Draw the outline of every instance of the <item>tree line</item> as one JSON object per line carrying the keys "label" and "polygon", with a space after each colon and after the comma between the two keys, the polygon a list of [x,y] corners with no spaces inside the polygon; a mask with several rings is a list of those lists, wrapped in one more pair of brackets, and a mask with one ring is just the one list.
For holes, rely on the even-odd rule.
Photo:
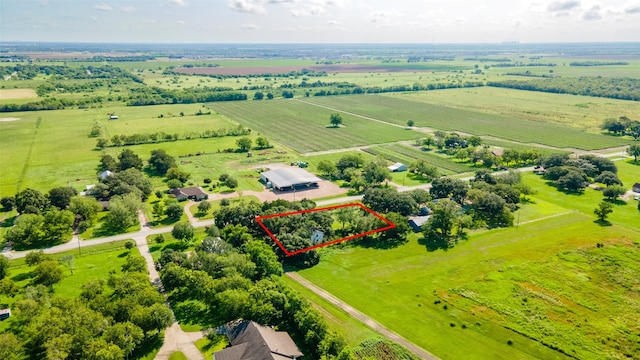
{"label": "tree line", "polygon": [[487,86],[515,89],[522,90],[566,94],[600,97],[627,100],[640,101],[640,80],[629,78],[580,77],[578,78],[560,78],[556,77],[549,79],[537,79],[525,82],[516,80],[488,81]]}
{"label": "tree line", "polygon": [[214,138],[228,136],[245,136],[251,134],[251,129],[239,125],[234,128],[222,128],[214,130],[209,129],[199,132],[192,131],[181,134],[176,133],[170,134],[161,131],[153,133],[149,133],[125,135],[113,135],[110,139],[100,138],[97,140],[96,147],[102,149],[106,147],[128,146],[142,144],[149,144],[180,140],[182,139],[186,140],[198,138]]}

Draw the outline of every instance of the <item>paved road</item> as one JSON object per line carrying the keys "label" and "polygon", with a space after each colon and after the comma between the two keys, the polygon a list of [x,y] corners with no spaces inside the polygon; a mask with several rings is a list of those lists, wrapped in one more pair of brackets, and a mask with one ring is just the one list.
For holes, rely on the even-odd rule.
{"label": "paved road", "polygon": [[317,287],[296,273],[288,272],[286,275],[300,284],[347,313],[361,322],[389,339],[398,343],[405,347],[418,356],[423,359],[438,359],[438,357],[423,349],[396,333],[390,330],[383,325],[334,296],[324,290]]}

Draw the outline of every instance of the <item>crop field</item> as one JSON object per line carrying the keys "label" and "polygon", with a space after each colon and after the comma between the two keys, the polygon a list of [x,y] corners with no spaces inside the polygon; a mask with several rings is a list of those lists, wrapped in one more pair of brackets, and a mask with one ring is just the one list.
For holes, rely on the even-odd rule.
{"label": "crop field", "polygon": [[233,120],[258,132],[301,153],[392,142],[402,140],[415,139],[419,133],[399,127],[369,120],[343,113],[343,126],[337,128],[330,126],[329,118],[331,114],[337,112],[296,101],[277,100],[258,102],[233,102],[210,104],[209,107]]}
{"label": "crop field", "polygon": [[[589,133],[572,128],[554,124],[490,114],[433,104],[424,98],[417,99],[407,95],[390,95],[350,96],[317,98],[309,99],[313,103],[349,113],[353,113],[378,119],[404,126],[408,120],[413,120],[418,127],[427,127],[447,131],[459,131],[480,136],[492,136],[525,143],[535,143],[562,148],[574,148],[592,150],[625,145],[629,143],[629,139],[621,139],[593,133]],[[432,92],[423,92],[427,94]]]}
{"label": "crop field", "polygon": [[[575,195],[560,193],[533,174],[523,177],[537,192],[518,213],[516,227],[474,233],[448,251],[431,249],[419,235],[412,235],[408,243],[397,248],[384,250],[354,246],[339,246],[322,250],[320,265],[298,272],[302,276],[422,347],[445,359],[494,359],[531,358],[560,359],[572,357],[594,359],[634,356],[638,353],[636,332],[640,317],[639,304],[640,249],[636,202],[616,203],[611,219],[612,227],[601,226],[594,222],[593,209],[602,198],[601,192],[587,189],[578,201]],[[620,173],[628,177],[640,177],[640,168],[632,164],[619,162]]]}
{"label": "crop field", "polygon": [[476,170],[468,164],[457,162],[444,156],[427,151],[423,151],[417,148],[408,146],[401,144],[391,144],[389,145],[383,145],[370,148],[363,150],[369,153],[376,155],[381,155],[393,162],[402,162],[408,165],[417,160],[425,160],[430,164],[437,167],[441,175],[448,175],[467,172]]}
{"label": "crop field", "polygon": [[599,132],[603,120],[607,118],[617,118],[621,116],[627,116],[631,118],[640,111],[640,103],[631,101],[598,98],[564,94],[557,94],[487,87],[479,88],[455,89],[406,94],[401,97],[409,99],[415,99],[433,104],[482,112],[491,115],[497,115],[548,123],[553,123],[591,132]]}
{"label": "crop field", "polygon": [[33,89],[0,89],[0,100],[5,100],[26,99],[30,99],[37,98],[37,95]]}

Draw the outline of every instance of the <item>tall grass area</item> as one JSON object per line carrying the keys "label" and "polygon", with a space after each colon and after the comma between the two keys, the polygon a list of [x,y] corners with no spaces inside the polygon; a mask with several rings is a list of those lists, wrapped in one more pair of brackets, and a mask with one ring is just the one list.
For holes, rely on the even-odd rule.
{"label": "tall grass area", "polygon": [[[408,243],[397,248],[384,250],[354,246],[336,246],[322,250],[320,265],[299,272],[302,276],[420,346],[444,359],[580,358],[595,359],[635,356],[639,350],[635,333],[640,319],[638,287],[640,275],[640,230],[637,226],[640,215],[635,201],[616,201],[610,219],[612,226],[602,226],[595,222],[593,210],[602,199],[602,192],[587,189],[583,195],[567,194],[558,191],[536,175],[526,174],[523,181],[537,190],[516,215],[515,226],[511,228],[477,231],[450,250],[432,250],[419,234],[411,235]],[[640,178],[640,167],[631,163],[617,162],[622,179]]]}

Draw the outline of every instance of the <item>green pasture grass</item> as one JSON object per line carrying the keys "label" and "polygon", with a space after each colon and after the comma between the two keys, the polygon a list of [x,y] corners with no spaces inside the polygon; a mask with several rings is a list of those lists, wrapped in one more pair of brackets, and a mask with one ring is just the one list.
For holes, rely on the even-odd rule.
{"label": "green pasture grass", "polygon": [[[562,318],[552,314],[568,311],[585,317],[589,324],[582,326],[612,338],[626,336],[607,325],[611,316],[625,326],[633,323],[634,312],[623,306],[638,295],[627,290],[619,295],[597,297],[597,311],[587,311],[567,305],[567,309],[536,301],[538,316],[535,323],[547,329],[543,334],[526,327],[528,314],[513,308],[520,282],[536,279],[544,289],[541,299],[547,292],[550,298],[567,297],[581,306],[593,303],[593,291],[586,287],[562,285],[576,281],[572,264],[559,258],[563,253],[588,252],[599,242],[614,247],[613,256],[629,260],[622,254],[631,250],[630,258],[638,254],[638,246],[630,241],[640,239],[637,224],[637,210],[633,204],[618,204],[611,216],[611,227],[597,225],[592,211],[601,200],[601,193],[585,191],[583,195],[565,194],[548,185],[536,175],[526,174],[523,179],[537,191],[519,210],[519,226],[503,229],[475,231],[451,250],[430,250],[419,235],[411,235],[408,243],[397,248],[382,250],[352,246],[321,249],[321,263],[313,268],[300,271],[301,275],[419,345],[443,358],[566,358],[563,354],[541,344],[557,345],[572,356],[585,354],[581,344],[587,344],[591,336],[582,330],[566,331]],[[637,276],[606,280],[601,286],[613,285],[615,280],[630,285]],[[479,300],[475,303],[460,294],[470,295],[464,289],[473,289]],[[635,176],[638,170],[620,166],[620,172]],[[629,267],[630,274],[638,274],[640,269]],[[626,300],[615,306],[615,298]],[[466,351],[470,346],[475,350],[471,354]],[[599,271],[592,267],[588,274]]]}
{"label": "green pasture grass", "polygon": [[505,149],[513,149],[518,151],[531,150],[535,150],[539,152],[542,156],[548,156],[554,154],[571,154],[571,151],[541,146],[529,145],[516,142],[512,141],[503,140],[492,138],[482,138],[484,144],[493,146]]}
{"label": "green pasture grass", "polygon": [[466,172],[470,171],[474,171],[474,167],[466,163],[457,162],[443,154],[439,153],[435,149],[428,150],[424,150],[412,146],[408,146],[401,144],[391,144],[367,149],[367,150],[379,153],[389,157],[391,159],[398,159],[392,161],[399,161],[404,162],[408,165],[417,160],[425,160],[430,164],[437,167],[442,175],[447,175]]}
{"label": "green pasture grass", "polygon": [[188,359],[184,353],[180,351],[176,351],[170,355],[169,360],[188,360]]}
{"label": "green pasture grass", "polygon": [[322,298],[290,278],[283,276],[283,281],[295,290],[300,293],[318,310],[322,313],[332,329],[334,329],[346,339],[348,346],[355,346],[364,340],[372,337],[379,336],[379,334],[326,300]]}
{"label": "green pasture grass", "polygon": [[207,338],[203,338],[198,340],[194,343],[203,355],[205,359],[212,359],[215,352],[222,350],[229,345],[229,341],[227,337],[223,335],[218,335],[213,342]]}
{"label": "green pasture grass", "polygon": [[156,235],[149,235],[146,240],[149,245],[149,249],[155,263],[160,256],[162,251],[168,249],[172,249],[176,251],[184,252],[193,251],[198,244],[200,244],[206,235],[206,228],[196,228],[194,239],[188,242],[175,239],[170,233],[172,232],[164,233],[165,242],[161,243],[157,243],[154,239]]}
{"label": "green pasture grass", "polygon": [[429,103],[429,94],[447,90],[438,91],[426,91],[407,94],[392,94],[361,96],[337,96],[321,98],[313,98],[309,100],[316,104],[375,118],[399,125],[406,125],[408,120],[413,120],[418,127],[428,127],[448,131],[460,131],[480,136],[487,135],[525,143],[537,143],[561,148],[570,147],[585,149],[596,149],[619,146],[627,144],[628,140],[587,132],[566,126],[520,118],[498,115],[491,115],[483,112]]}
{"label": "green pasture grass", "polygon": [[407,186],[414,186],[423,185],[429,183],[430,181],[411,172],[407,171],[401,172],[391,172],[392,179],[391,181],[398,185]]}
{"label": "green pasture grass", "polygon": [[410,130],[360,118],[347,114],[342,114],[344,127],[335,128],[330,126],[329,116],[337,111],[322,108],[293,100],[267,100],[260,102],[233,102],[210,104],[211,108],[244,125],[254,129],[272,139],[302,153],[308,152],[375,144],[416,138],[416,133]]}
{"label": "green pasture grass", "polygon": [[432,104],[481,112],[492,115],[497,115],[547,123],[553,123],[592,132],[601,132],[600,127],[604,119],[625,116],[633,118],[632,114],[640,112],[640,102],[563,94],[556,94],[540,92],[488,87],[453,89],[407,94],[405,98],[415,98]]}

